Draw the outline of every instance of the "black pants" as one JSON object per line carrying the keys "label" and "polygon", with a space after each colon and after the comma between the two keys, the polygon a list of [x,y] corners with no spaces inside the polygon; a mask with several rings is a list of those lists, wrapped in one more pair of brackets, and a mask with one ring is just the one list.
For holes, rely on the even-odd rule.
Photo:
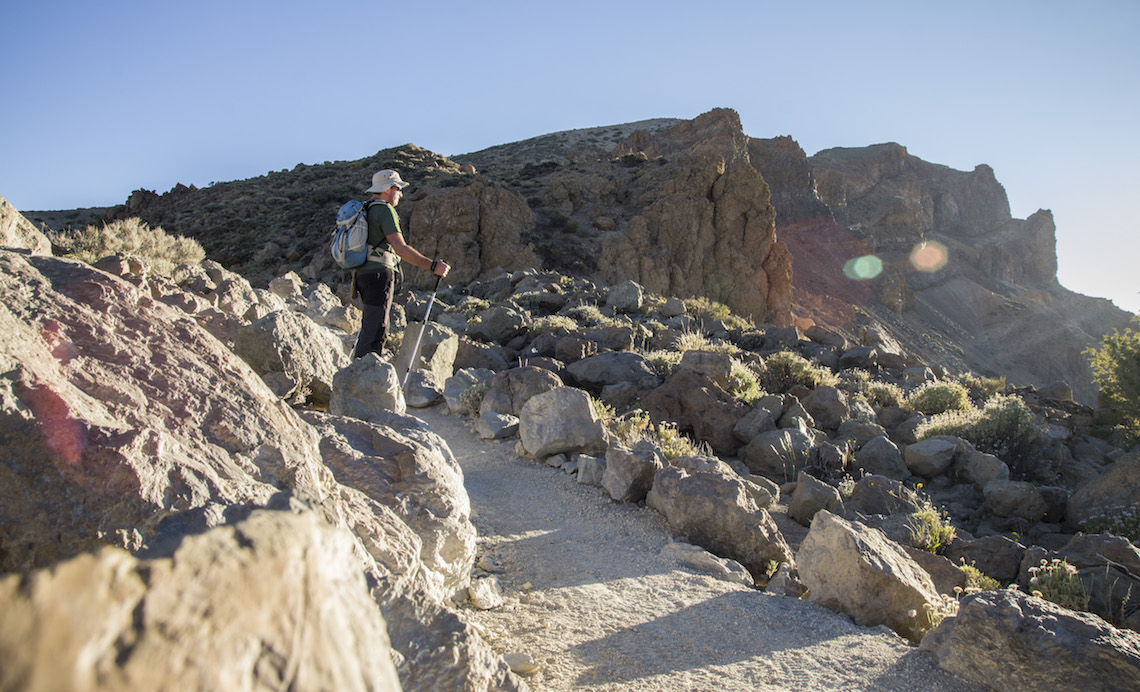
{"label": "black pants", "polygon": [[357,339],[354,356],[359,358],[369,353],[381,354],[389,331],[389,320],[393,297],[395,278],[395,272],[390,268],[385,267],[377,271],[373,270],[361,271],[356,274],[355,282],[363,303],[362,325]]}

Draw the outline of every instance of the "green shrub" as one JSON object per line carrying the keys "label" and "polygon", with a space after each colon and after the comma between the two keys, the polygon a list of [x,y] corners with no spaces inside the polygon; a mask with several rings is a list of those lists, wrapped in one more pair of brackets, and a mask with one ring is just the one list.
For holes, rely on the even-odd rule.
{"label": "green shrub", "polygon": [[737,359],[733,358],[731,368],[729,392],[733,397],[747,405],[751,406],[766,393],[759,385],[755,372]]}
{"label": "green shrub", "polygon": [[646,359],[659,378],[666,379],[671,376],[679,365],[683,354],[677,350],[657,350],[646,354]]}
{"label": "green shrub", "polygon": [[1140,547],[1140,502],[1134,502],[1127,505],[1119,505],[1103,509],[1094,514],[1087,519],[1082,527],[1086,533],[1103,533],[1122,537]]}
{"label": "green shrub", "polygon": [[[1140,333],[1127,329],[1123,332],[1117,330],[1102,339],[1100,348],[1089,348],[1085,352],[1093,372],[1094,380],[1098,386],[1103,410],[1113,418],[1115,423],[1133,440],[1140,440]],[[1140,321],[1140,317],[1133,320]]]}
{"label": "green shrub", "polygon": [[862,391],[871,405],[875,407],[901,407],[905,399],[905,395],[901,387],[895,384],[891,383],[876,381],[871,381],[864,387]]}
{"label": "green shrub", "polygon": [[953,381],[940,381],[936,382],[927,382],[917,388],[907,396],[904,403],[907,408],[925,415],[935,415],[954,410],[967,410],[970,406],[969,391],[965,386]]}
{"label": "green shrub", "polygon": [[481,408],[481,403],[489,388],[489,381],[482,381],[474,384],[462,392],[459,396],[460,402],[474,415],[478,416]]}
{"label": "green shrub", "polygon": [[551,315],[537,318],[531,325],[529,330],[531,334],[536,335],[549,332],[563,331],[567,333],[572,333],[578,329],[577,323],[572,319],[563,315]]}
{"label": "green shrub", "polygon": [[1046,430],[1041,420],[1016,396],[996,395],[987,401],[981,409],[951,410],[933,417],[916,428],[915,435],[919,441],[938,435],[951,435],[967,440],[980,451],[995,455],[1009,466],[1012,475],[1017,479],[1042,482],[1051,481],[1056,471],[1042,459],[1048,439]]}
{"label": "green shrub", "polygon": [[956,533],[955,529],[950,523],[945,511],[937,509],[928,497],[921,497],[919,509],[907,515],[907,525],[910,532],[910,545],[915,548],[937,554],[942,553],[954,538]]}
{"label": "green shrub", "polygon": [[155,273],[170,276],[176,267],[183,264],[197,264],[205,258],[205,253],[201,245],[192,238],[168,235],[160,226],[152,228],[137,217],[113,222],[99,226],[87,226],[83,231],[66,231],[49,233],[49,240],[65,254],[91,264],[105,257],[118,253],[130,254],[141,258],[147,262]]}
{"label": "green shrub", "polygon": [[782,351],[770,355],[754,366],[758,386],[767,392],[783,394],[796,385],[802,385],[811,389],[826,385],[833,386],[839,383],[839,378],[826,368],[812,363],[798,353],[791,351]]}
{"label": "green shrub", "polygon": [[1083,583],[1078,579],[1076,567],[1059,558],[1051,561],[1042,560],[1038,567],[1029,568],[1031,594],[1072,610],[1082,611],[1087,609],[1090,597]]}
{"label": "green shrub", "polygon": [[988,576],[972,564],[970,565],[965,564],[964,559],[959,568],[964,574],[966,578],[966,584],[962,592],[969,594],[983,591],[996,590],[1000,588],[1000,582]]}
{"label": "green shrub", "polygon": [[588,327],[604,327],[617,325],[619,322],[613,318],[605,315],[602,312],[596,305],[579,305],[564,310],[562,314],[574,320],[580,325]]}
{"label": "green shrub", "polygon": [[956,379],[969,390],[971,400],[977,402],[983,402],[1004,391],[1006,386],[1006,377],[983,377],[970,373],[957,375]]}

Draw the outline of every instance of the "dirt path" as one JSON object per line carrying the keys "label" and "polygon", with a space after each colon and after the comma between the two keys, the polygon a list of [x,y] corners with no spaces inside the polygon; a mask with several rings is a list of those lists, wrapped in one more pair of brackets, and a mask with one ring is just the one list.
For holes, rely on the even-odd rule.
{"label": "dirt path", "polygon": [[804,601],[771,595],[685,568],[662,550],[673,538],[662,517],[651,509],[613,502],[601,488],[579,485],[574,476],[514,454],[514,440],[492,444],[476,437],[467,418],[446,416],[437,408],[409,411],[427,421],[448,443],[462,467],[479,535],[480,556],[491,563],[506,603],[493,610],[467,612],[499,654],[528,653],[539,669],[525,678],[535,692],[570,690],[706,690],[724,692],[735,690],[978,690],[938,669],[935,660],[884,628],[860,628],[843,616]]}

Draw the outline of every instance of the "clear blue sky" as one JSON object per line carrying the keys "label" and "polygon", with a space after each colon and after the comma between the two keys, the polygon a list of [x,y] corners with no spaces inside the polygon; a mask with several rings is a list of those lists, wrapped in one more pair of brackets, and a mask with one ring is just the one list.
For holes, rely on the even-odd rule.
{"label": "clear blue sky", "polygon": [[1041,207],[1054,211],[1061,283],[1074,291],[1112,299],[1125,310],[1140,311],[1140,224],[1134,207],[1140,185],[1140,3],[1135,0],[900,2],[637,1],[373,2],[316,1],[78,2],[12,2],[3,11],[0,69],[5,96],[0,115],[0,195],[23,211],[120,204],[137,187],[164,192],[180,182],[200,186],[328,160],[356,159],[408,141],[448,156],[557,131],[664,117],[692,118],[714,107],[734,107],[751,137],[793,136],[806,151],[896,141],[921,159],[963,170],[989,163],[1008,193],[1014,217],[1025,218]]}

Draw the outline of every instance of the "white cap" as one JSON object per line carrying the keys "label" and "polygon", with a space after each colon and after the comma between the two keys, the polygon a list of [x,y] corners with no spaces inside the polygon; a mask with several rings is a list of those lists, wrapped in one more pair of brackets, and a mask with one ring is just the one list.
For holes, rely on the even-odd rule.
{"label": "white cap", "polygon": [[394,186],[402,189],[409,184],[402,180],[398,172],[391,169],[384,169],[374,174],[372,178],[372,186],[364,191],[367,193],[380,193],[385,191]]}

